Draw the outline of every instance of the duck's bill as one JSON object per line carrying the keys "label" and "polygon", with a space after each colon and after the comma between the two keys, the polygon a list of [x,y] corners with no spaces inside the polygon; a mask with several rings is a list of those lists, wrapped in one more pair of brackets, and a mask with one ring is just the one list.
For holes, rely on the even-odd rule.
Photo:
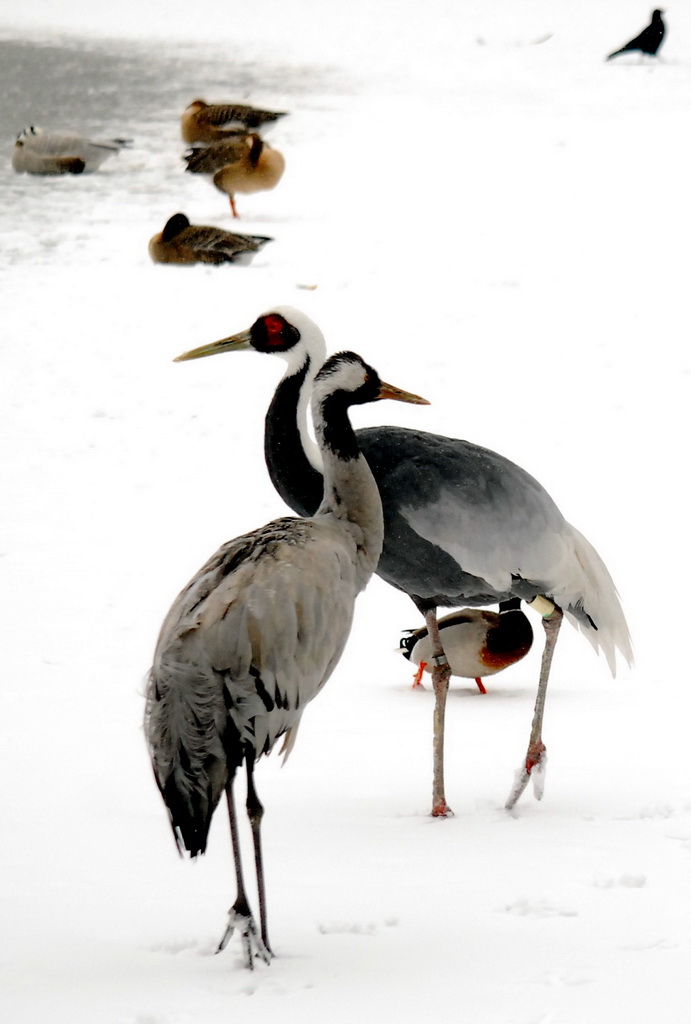
{"label": "duck's bill", "polygon": [[246,330],[218,341],[207,344],[186,352],[176,357],[174,361],[184,361],[206,357],[231,351],[241,351],[251,348],[250,337],[250,332]]}
{"label": "duck's bill", "polygon": [[378,396],[381,399],[389,399],[411,404],[426,405],[430,405],[429,401],[419,396],[396,387],[385,382],[382,382],[380,388]]}

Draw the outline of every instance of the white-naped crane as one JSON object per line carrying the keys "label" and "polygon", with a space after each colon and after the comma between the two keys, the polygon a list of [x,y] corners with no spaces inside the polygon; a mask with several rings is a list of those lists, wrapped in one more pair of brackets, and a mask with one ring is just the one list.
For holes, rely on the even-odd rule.
{"label": "white-naped crane", "polygon": [[277,112],[238,103],[210,104],[201,99],[196,99],[187,106],[181,117],[181,132],[183,140],[187,143],[213,143],[242,132],[262,130],[269,127],[282,117],[286,116],[286,112]]}
{"label": "white-naped crane", "polygon": [[[438,619],[439,634],[452,676],[474,679],[480,694],[487,692],[482,680],[515,664],[527,654],[532,647],[533,633],[529,620],[520,608],[520,599],[500,603],[498,612],[479,608],[465,608]],[[399,653],[418,666],[413,685],[419,687],[424,672],[432,672],[433,647],[427,627],[407,630],[400,642]]]}
{"label": "white-naped crane", "polygon": [[[260,828],[263,812],[254,783],[254,763],[284,735],[286,753],[291,749],[304,707],[317,694],[337,665],[350,632],[355,601],[376,568],[384,536],[380,495],[348,419],[349,407],[388,398],[422,405],[427,401],[382,382],[374,369],[350,351],[329,358],[315,379],[312,400],[314,424],[324,464],[323,499],[312,518],[281,518],[223,545],[198,572],[175,600],[162,626],[147,687],[145,731],[157,783],[169,813],[178,848],[194,857],[205,852],[212,814],[225,792],[227,801],[238,892],[219,949],[224,948],[236,928],[241,937],[246,965],[251,968],[256,954],[268,963],[270,958]],[[247,809],[253,837],[260,917],[259,932],[249,906],[243,876],[233,791],[236,772],[244,762],[247,775]],[[296,312],[291,327],[305,337],[321,335],[313,321]],[[193,352],[178,359],[195,358]]]}
{"label": "white-naped crane", "polygon": [[[534,713],[526,756],[517,773],[505,807],[513,807],[531,779],[538,799],[543,792],[546,755],[542,735],[543,714],[552,657],[564,614],[585,636],[597,652],[602,650],[614,676],[617,648],[629,664],[633,658],[629,632],[614,583],[600,556],[582,534],[567,522],[545,489],[525,470],[497,453],[464,440],[393,426],[379,426],[356,431],[358,443],[371,468],[382,499],[385,533],[377,575],[410,596],[423,616],[434,647],[433,816],[450,814],[444,786],[444,719],[450,669],[438,632],[437,607],[482,606],[521,598],[541,614],[545,638]],[[301,515],[311,515],[319,504],[322,484],[319,452],[308,434],[306,412],[312,381],[326,355],[321,337],[302,332],[292,323],[292,307],[280,307],[260,317],[249,330],[196,349],[197,356],[247,349],[281,356],[289,365],[276,390],[265,420],[265,456],[272,482],[287,504]]]}
{"label": "white-naped crane", "polygon": [[118,153],[123,148],[131,144],[131,140],[124,139],[92,140],[74,133],[46,132],[40,127],[31,125],[23,129],[16,138],[12,158],[12,166],[16,172],[40,175],[57,175],[90,173],[96,171],[106,159]]}

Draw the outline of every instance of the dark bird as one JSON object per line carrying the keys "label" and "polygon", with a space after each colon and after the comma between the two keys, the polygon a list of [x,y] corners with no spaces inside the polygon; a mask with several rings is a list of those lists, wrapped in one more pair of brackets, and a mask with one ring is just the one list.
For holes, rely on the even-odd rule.
{"label": "dark bird", "polygon": [[286,116],[286,112],[275,112],[236,103],[212,105],[198,98],[186,108],[181,117],[181,132],[183,140],[188,144],[199,143],[212,143],[232,136],[239,132],[255,131],[266,128],[282,117]]}
{"label": "dark bird", "polygon": [[91,140],[75,134],[45,132],[41,127],[29,126],[22,130],[16,138],[12,159],[12,165],[15,171],[38,175],[53,175],[91,173],[99,168],[103,162],[131,143],[129,139]]}
{"label": "dark bird", "polygon": [[238,216],[234,198],[236,193],[251,193],[273,189],[281,179],[285,168],[284,156],[254,133],[240,135],[205,147],[193,147],[184,157],[187,164],[186,170],[192,173],[211,174],[214,186],[228,195],[233,216]]}
{"label": "dark bird", "polygon": [[666,28],[662,18],[663,10],[655,9],[652,13],[650,24],[638,35],[621,48],[608,55],[607,60],[625,52],[635,51],[652,56],[656,55],[664,39]]}
{"label": "dark bird", "polygon": [[[499,612],[476,608],[464,608],[438,620],[439,635],[453,676],[473,679],[481,693],[487,693],[482,680],[520,661],[532,647],[533,632],[529,621],[520,609],[520,599],[500,603]],[[407,631],[400,641],[400,653],[419,667],[413,685],[419,686],[424,671],[432,672],[433,650],[428,628],[422,627]]]}
{"label": "dark bird", "polygon": [[164,263],[187,264],[203,263],[214,264],[246,262],[268,242],[274,240],[266,236],[248,235],[229,232],[213,226],[191,225],[186,215],[182,213],[176,213],[167,222],[163,230],[152,237],[149,243],[149,253],[153,262]]}
{"label": "dark bird", "polygon": [[[357,431],[358,442],[378,484],[383,506],[385,530],[383,550],[376,574],[409,596],[424,617],[434,647],[432,680],[435,694],[433,800],[432,815],[448,814],[443,775],[444,710],[451,671],[439,636],[436,607],[482,606],[520,598],[541,613],[546,636],[528,751],[506,805],[513,806],[532,777],[536,794],[540,795],[545,759],[542,738],[542,719],[551,661],[563,615],[584,634],[596,651],[602,650],[614,675],[617,648],[630,663],[632,655],[628,629],[613,581],[600,556],[582,534],[567,522],[545,489],[526,471],[499,454],[463,440],[392,426],[380,426]],[[311,515],[319,504],[322,486],[320,456],[307,431],[306,408],[312,380],[325,356],[321,335],[303,334],[291,325],[292,311],[287,306],[257,320],[250,330],[200,348],[198,355],[245,349],[279,355],[289,364],[267,412],[265,427],[265,455],[272,482],[287,504],[301,515]]]}
{"label": "dark bird", "polygon": [[[315,430],[324,464],[324,496],[314,516],[305,519],[281,518],[221,546],[177,597],[162,626],[147,687],[145,729],[156,781],[165,802],[180,853],[204,854],[212,815],[224,792],[227,800],[238,890],[219,949],[224,948],[236,927],[241,937],[246,964],[251,969],[255,953],[268,963],[270,957],[260,828],[263,811],[254,783],[254,763],[284,735],[284,750],[291,750],[305,705],[316,696],[337,665],[350,631],[356,597],[369,581],[379,558],[383,535],[381,503],[372,475],[360,452],[347,414],[351,406],[387,398],[424,405],[425,400],[382,382],[374,369],[350,351],[329,358],[314,381],[312,406]],[[233,788],[236,771],[245,763],[248,785],[247,810],[252,830],[259,902],[260,932],[250,911],[243,879]],[[280,322],[302,336],[321,336],[317,327],[305,316],[296,312],[292,323]],[[189,352],[178,359],[195,358]]]}

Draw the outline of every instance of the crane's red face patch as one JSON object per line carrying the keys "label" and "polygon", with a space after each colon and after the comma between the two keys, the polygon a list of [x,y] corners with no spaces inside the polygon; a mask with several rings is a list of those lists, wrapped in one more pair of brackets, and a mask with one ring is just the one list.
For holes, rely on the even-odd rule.
{"label": "crane's red face patch", "polygon": [[251,343],[254,349],[259,352],[280,353],[288,352],[299,342],[301,336],[299,330],[279,312],[273,312],[260,316],[250,328]]}
{"label": "crane's red face patch", "polygon": [[267,333],[267,344],[271,347],[280,347],[284,342],[283,333],[285,325],[285,321],[281,317],[274,315],[267,315],[263,320]]}

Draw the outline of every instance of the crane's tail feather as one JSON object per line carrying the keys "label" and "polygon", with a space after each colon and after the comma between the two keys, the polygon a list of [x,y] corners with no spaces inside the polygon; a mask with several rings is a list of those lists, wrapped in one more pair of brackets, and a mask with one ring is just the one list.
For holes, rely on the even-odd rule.
{"label": "crane's tail feather", "polygon": [[168,811],[172,829],[181,856],[186,851],[193,858],[205,852],[213,809],[211,794],[193,790],[187,793],[185,786],[181,786],[175,775],[171,775],[163,784],[157,777],[158,784]]}
{"label": "crane's tail feather", "polygon": [[574,626],[583,633],[598,653],[601,649],[605,656],[612,675],[616,675],[617,649],[630,666],[633,662],[633,652],[630,634],[617,591],[611,576],[600,556],[590,543],[579,531],[572,527],[574,546],[580,579],[573,581],[578,598],[568,596],[571,587],[565,587],[563,593],[554,593],[554,598]]}
{"label": "crane's tail feather", "polygon": [[168,659],[160,659],[151,671],[148,684],[145,717],[145,731],[156,782],[166,805],[177,844],[181,854],[186,850],[193,858],[205,852],[211,818],[228,782],[228,761],[222,738],[226,715],[223,696],[202,676],[195,680],[189,666],[179,665]]}

